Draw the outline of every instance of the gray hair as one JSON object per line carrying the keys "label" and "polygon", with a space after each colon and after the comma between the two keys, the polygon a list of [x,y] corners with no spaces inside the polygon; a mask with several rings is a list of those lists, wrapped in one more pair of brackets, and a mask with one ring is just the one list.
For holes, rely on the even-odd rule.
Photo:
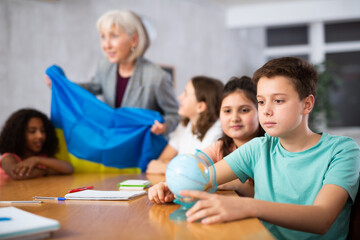
{"label": "gray hair", "polygon": [[131,37],[136,33],[138,34],[138,43],[134,50],[129,56],[128,61],[133,61],[139,57],[143,56],[150,44],[150,40],[146,29],[140,17],[133,12],[128,10],[111,10],[102,15],[98,20],[96,24],[96,27],[99,32],[103,29],[109,29],[114,26],[121,28]]}

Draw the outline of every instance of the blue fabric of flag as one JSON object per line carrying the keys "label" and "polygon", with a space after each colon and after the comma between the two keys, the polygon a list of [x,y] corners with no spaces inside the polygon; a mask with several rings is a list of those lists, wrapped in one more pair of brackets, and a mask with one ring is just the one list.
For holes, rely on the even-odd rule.
{"label": "blue fabric of flag", "polygon": [[156,119],[160,122],[165,122],[159,112],[151,110],[127,107],[114,109],[98,99],[93,94],[67,79],[64,72],[59,66],[53,65],[45,71],[52,81],[51,119],[55,127],[63,130],[66,142],[68,152],[79,158],[102,164],[107,167],[126,168],[138,167],[145,171],[149,161],[158,157],[167,143],[166,139],[161,135],[151,134],[150,129]]}

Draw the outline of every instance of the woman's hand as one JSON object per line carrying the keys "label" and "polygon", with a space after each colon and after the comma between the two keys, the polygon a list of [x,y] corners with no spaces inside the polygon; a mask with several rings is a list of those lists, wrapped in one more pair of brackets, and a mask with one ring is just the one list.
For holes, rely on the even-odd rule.
{"label": "woman's hand", "polygon": [[39,164],[39,160],[41,160],[37,157],[35,156],[33,157],[27,158],[27,159],[16,164],[13,171],[14,174],[20,176],[29,176],[32,170]]}
{"label": "woman's hand", "polygon": [[45,74],[44,76],[44,80],[46,84],[50,89],[52,85],[51,79],[48,77],[49,76]]}
{"label": "woman's hand", "polygon": [[188,210],[186,214],[188,222],[193,222],[201,219],[201,223],[207,224],[220,223],[244,218],[251,217],[246,203],[249,198],[232,197],[198,191],[182,191],[179,193],[183,196],[187,196],[199,199],[196,203],[192,208]]}
{"label": "woman's hand", "polygon": [[159,159],[158,160],[154,160],[150,161],[150,162],[147,167],[146,172],[146,173],[151,174],[165,174],[167,166],[167,163],[164,162]]}
{"label": "woman's hand", "polygon": [[148,191],[148,197],[151,202],[159,204],[162,203],[171,202],[175,199],[174,195],[169,189],[166,183],[165,182],[161,182],[151,187]]}
{"label": "woman's hand", "polygon": [[162,134],[164,131],[165,133],[166,127],[166,123],[161,123],[156,120],[155,121],[150,130],[153,133],[157,135]]}

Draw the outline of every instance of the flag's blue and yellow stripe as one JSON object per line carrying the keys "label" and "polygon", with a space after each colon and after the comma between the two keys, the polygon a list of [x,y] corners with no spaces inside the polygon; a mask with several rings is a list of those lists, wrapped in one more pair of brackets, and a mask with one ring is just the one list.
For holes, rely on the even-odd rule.
{"label": "flag's blue and yellow stripe", "polygon": [[159,112],[145,109],[131,108],[122,108],[114,109],[99,100],[92,94],[86,90],[68,80],[60,67],[54,65],[48,68],[46,72],[52,81],[51,119],[56,129],[60,141],[60,151],[56,158],[58,158],[72,163],[76,172],[97,172],[130,173],[145,171],[150,160],[157,158],[167,143],[165,139],[162,135],[154,135],[149,131],[155,120],[163,123],[163,119]]}

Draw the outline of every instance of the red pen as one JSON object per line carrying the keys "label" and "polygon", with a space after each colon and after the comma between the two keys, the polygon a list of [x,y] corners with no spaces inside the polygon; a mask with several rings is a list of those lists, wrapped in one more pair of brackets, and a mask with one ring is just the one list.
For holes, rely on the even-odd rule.
{"label": "red pen", "polygon": [[92,186],[85,186],[87,187],[82,187],[74,189],[69,190],[68,192],[71,193],[81,191],[91,189],[95,187]]}

